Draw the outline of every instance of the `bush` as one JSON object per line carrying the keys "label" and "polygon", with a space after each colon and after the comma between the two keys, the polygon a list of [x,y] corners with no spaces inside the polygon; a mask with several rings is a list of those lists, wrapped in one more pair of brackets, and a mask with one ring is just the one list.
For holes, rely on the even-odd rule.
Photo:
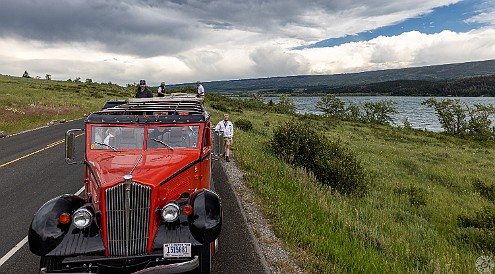
{"label": "bush", "polygon": [[228,112],[228,109],[229,111],[227,104],[226,106],[224,102],[214,102],[216,103],[212,103],[211,106],[214,109],[218,110],[222,112]]}
{"label": "bush", "polygon": [[270,143],[273,150],[280,158],[293,165],[306,167],[305,166],[306,159],[314,163],[315,152],[320,150],[321,141],[318,139],[322,138],[313,130],[299,122],[289,122],[284,125],[277,127]]}
{"label": "bush", "polygon": [[325,116],[332,117],[339,117],[343,115],[345,110],[345,103],[339,98],[334,94],[328,94],[324,96],[320,98],[320,99],[316,104],[316,108],[324,113]]}
{"label": "bush", "polygon": [[309,165],[313,164],[315,166],[310,167],[316,177],[322,184],[329,185],[340,193],[347,194],[357,194],[359,197],[367,191],[369,184],[369,178],[358,160],[352,152],[340,145],[340,143],[332,141],[324,140],[323,146],[317,155],[314,163],[308,163]]}
{"label": "bush", "polygon": [[236,127],[244,131],[249,131],[253,129],[253,126],[251,121],[246,119],[239,119],[234,123]]}
{"label": "bush", "polygon": [[364,115],[363,119],[367,122],[373,123],[384,124],[390,124],[393,120],[390,114],[398,113],[395,107],[395,102],[391,100],[384,100],[377,102],[367,102],[363,104]]}
{"label": "bush", "polygon": [[403,128],[406,129],[412,129],[412,126],[408,118],[409,117],[405,117],[403,120]]}
{"label": "bush", "polygon": [[487,250],[491,252],[495,252],[495,207],[486,207],[477,212],[474,217],[464,216],[458,216],[458,226],[466,228],[473,228],[477,231],[477,235],[471,239],[476,247],[481,250]]}
{"label": "bush", "polygon": [[422,102],[423,105],[434,107],[443,129],[447,132],[453,135],[464,135],[466,134],[472,136],[476,139],[483,140],[495,139],[495,129],[491,126],[492,121],[488,118],[495,113],[495,107],[491,105],[475,104],[471,107],[457,99],[453,100],[447,99],[443,99],[439,101],[432,97]]}
{"label": "bush", "polygon": [[281,97],[280,95],[280,99],[279,103],[275,104],[275,111],[279,113],[292,114],[294,114],[296,111],[296,107],[293,99],[286,95],[282,95]]}
{"label": "bush", "polygon": [[275,130],[274,135],[270,143],[272,149],[280,158],[293,165],[305,168],[313,173],[320,183],[324,185],[328,185],[339,192],[345,194],[354,194],[360,196],[366,192],[370,182],[370,178],[366,173],[358,160],[353,153],[344,147],[338,142],[329,140],[304,124],[300,122],[289,122],[284,125],[280,126]]}
{"label": "bush", "polygon": [[474,179],[473,183],[473,187],[480,195],[480,196],[485,198],[491,201],[495,201],[495,186],[493,185],[488,186],[480,180],[478,179]]}
{"label": "bush", "polygon": [[432,97],[422,102],[422,104],[427,106],[434,107],[435,110],[439,119],[439,121],[445,131],[453,135],[457,135],[462,133],[466,130],[467,124],[465,120],[466,114],[461,103],[459,99],[452,100],[448,99],[443,99],[440,101],[438,101]]}
{"label": "bush", "polygon": [[468,132],[467,133],[481,140],[486,140],[494,138],[494,129],[490,127],[492,122],[489,118],[491,115],[495,114],[495,107],[489,105],[475,104],[474,107],[468,107],[467,111],[469,115],[469,119],[467,128]]}
{"label": "bush", "polygon": [[362,117],[361,112],[359,107],[360,106],[355,103],[350,101],[348,101],[348,107],[345,109],[344,116],[347,119],[357,121],[362,120]]}

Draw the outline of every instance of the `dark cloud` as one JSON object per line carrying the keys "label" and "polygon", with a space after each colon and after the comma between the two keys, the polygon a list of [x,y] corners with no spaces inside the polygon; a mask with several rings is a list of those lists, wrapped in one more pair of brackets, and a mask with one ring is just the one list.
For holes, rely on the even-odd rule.
{"label": "dark cloud", "polygon": [[318,23],[312,22],[312,14],[329,15],[356,10],[360,13],[376,11],[375,17],[385,11],[370,6],[382,7],[387,6],[393,11],[400,9],[400,5],[408,2],[403,1],[393,4],[383,0],[361,1],[324,1],[274,0],[270,1],[220,0],[204,1],[195,0],[173,1],[145,0],[138,1],[124,0],[96,0],[92,1],[74,0],[69,1],[49,0],[2,0],[2,6],[0,10],[0,37],[14,37],[49,42],[96,42],[102,46],[104,50],[132,54],[145,57],[172,54],[189,49],[196,44],[206,44],[211,43],[202,29],[229,30],[238,30],[264,34],[271,36],[290,37],[304,40],[307,33],[294,31],[291,28],[319,28]]}
{"label": "dark cloud", "polygon": [[[357,70],[366,70],[370,63],[379,65],[394,63],[396,59],[414,60],[415,56],[411,55],[409,47],[422,41],[413,40],[405,46],[399,42],[386,42],[381,45],[348,43],[335,48],[292,50],[295,46],[311,44],[318,41],[367,31],[431,11],[432,8],[457,2],[461,0],[347,0],[159,0],[0,0],[0,57],[4,60],[0,64],[0,73],[29,70],[42,76],[46,73],[52,74],[54,79],[88,77],[97,80],[101,78],[122,83],[129,79],[134,80],[144,78],[150,81],[184,82],[202,80],[260,77]],[[483,13],[473,20],[493,23],[493,8],[491,12]],[[478,43],[493,45],[490,33]],[[392,37],[394,41],[404,40],[404,37]],[[491,49],[482,48],[489,54]],[[431,47],[425,43],[424,48]]]}
{"label": "dark cloud", "polygon": [[0,36],[30,39],[52,43],[62,42],[66,43],[77,42],[83,42],[87,43],[96,42],[102,46],[103,50],[124,53],[134,54],[140,56],[153,56],[165,54],[172,54],[188,47],[188,41],[194,36],[188,24],[169,16],[165,7],[154,7],[150,5],[129,3],[118,1],[65,1],[63,5],[58,1],[16,1],[6,0],[2,5],[0,12]]}

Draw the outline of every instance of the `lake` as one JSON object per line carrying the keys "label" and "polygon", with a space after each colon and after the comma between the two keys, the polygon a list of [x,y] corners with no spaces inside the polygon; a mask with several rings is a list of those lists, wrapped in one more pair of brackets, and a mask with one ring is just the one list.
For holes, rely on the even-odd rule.
{"label": "lake", "polygon": [[[409,97],[387,96],[338,96],[343,102],[352,102],[361,105],[366,102],[376,102],[386,100],[391,100],[396,103],[395,107],[398,112],[398,114],[391,115],[394,126],[402,126],[405,118],[407,118],[413,128],[418,129],[439,132],[443,131],[433,107],[430,107],[420,104],[430,97]],[[316,104],[320,99],[322,97],[291,97],[294,101],[296,108],[296,112],[302,114],[306,113],[319,114],[323,114],[316,109]],[[477,103],[488,105],[495,105],[495,97],[435,97],[438,101],[442,99],[458,99],[466,103],[471,106]],[[279,97],[264,97],[263,99],[266,103],[270,100],[276,103],[279,101]],[[492,116],[492,121],[494,121]]]}

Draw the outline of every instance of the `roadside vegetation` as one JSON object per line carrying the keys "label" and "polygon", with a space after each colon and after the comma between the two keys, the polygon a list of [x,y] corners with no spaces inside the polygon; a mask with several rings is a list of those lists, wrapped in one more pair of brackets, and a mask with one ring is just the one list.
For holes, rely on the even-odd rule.
{"label": "roadside vegetation", "polygon": [[[482,255],[493,256],[495,245],[495,145],[492,138],[482,139],[448,133],[436,133],[389,125],[387,115],[394,110],[393,104],[385,102],[368,107],[370,115],[366,115],[365,106],[351,106],[346,109],[340,109],[341,104],[336,103],[338,110],[331,110],[332,116],[295,115],[291,97],[286,97],[278,103],[265,103],[255,95],[243,101],[217,95],[210,92],[205,100],[215,123],[227,112],[236,128],[233,146],[233,157],[244,172],[244,180],[258,195],[258,201],[265,215],[270,218],[277,235],[289,246],[296,262],[310,273],[476,273],[475,260]],[[0,76],[0,109],[14,118],[0,119],[0,129],[12,133],[44,124],[53,119],[79,118],[85,113],[99,109],[107,99],[131,98],[134,89],[105,84],[64,82],[35,79],[23,79]],[[187,88],[179,92],[194,92]]]}
{"label": "roadside vegetation", "polygon": [[[100,109],[107,100],[114,99],[126,99],[134,96],[135,86],[122,87],[111,83],[97,83],[87,80],[83,82],[73,80],[61,81],[23,77],[16,77],[0,75],[0,111],[2,111],[2,119],[0,119],[0,130],[8,134],[12,134],[37,127],[45,125],[49,122],[55,120],[59,121],[80,118],[92,111]],[[194,93],[196,89],[189,87],[176,88],[174,92],[190,92]],[[152,90],[156,95],[156,89]]]}
{"label": "roadside vegetation", "polygon": [[[475,262],[480,255],[492,256],[495,249],[495,185],[495,144],[491,141],[481,141],[474,138],[460,138],[447,132],[437,133],[415,130],[408,127],[393,127],[384,122],[330,115],[326,117],[290,114],[274,110],[274,106],[249,108],[253,101],[240,102],[211,97],[209,103],[221,105],[223,110],[213,110],[215,121],[221,119],[221,113],[228,111],[236,127],[236,120],[250,120],[252,125],[249,130],[237,129],[232,154],[245,174],[244,178],[259,196],[264,212],[271,220],[277,234],[291,247],[295,260],[309,273],[476,273]],[[339,174],[345,177],[358,169],[368,176],[358,181],[367,187],[358,192],[348,191],[342,183],[346,180],[323,180],[310,166],[312,153],[320,155],[329,154],[327,150],[310,150],[319,144],[308,141],[307,137],[338,144],[339,149],[355,160],[356,166]],[[282,149],[274,149],[273,143],[296,142]],[[301,146],[302,150],[287,154],[287,150]],[[389,103],[384,103],[385,108],[375,108],[391,111]],[[360,113],[364,113],[362,106],[355,106]],[[302,156],[299,161],[292,159],[299,154]],[[322,137],[315,137],[313,129]]]}

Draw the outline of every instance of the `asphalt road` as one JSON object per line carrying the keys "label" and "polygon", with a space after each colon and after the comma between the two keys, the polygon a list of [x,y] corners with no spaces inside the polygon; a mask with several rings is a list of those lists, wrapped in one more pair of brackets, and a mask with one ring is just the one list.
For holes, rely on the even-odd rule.
{"label": "asphalt road", "polygon": [[[65,193],[75,193],[80,190],[83,185],[83,165],[66,165],[64,158],[64,134],[68,129],[84,127],[83,119],[69,122],[39,129],[0,139],[0,187],[1,191],[0,208],[0,273],[39,273],[39,257],[31,253],[26,242],[28,229],[33,215],[45,202],[52,198]],[[219,251],[213,258],[213,273],[267,273],[257,253],[246,223],[234,194],[219,162],[214,162],[213,175],[216,190],[222,199],[224,221],[221,234],[219,238]],[[77,138],[77,153],[82,156],[84,140],[82,136]]]}

